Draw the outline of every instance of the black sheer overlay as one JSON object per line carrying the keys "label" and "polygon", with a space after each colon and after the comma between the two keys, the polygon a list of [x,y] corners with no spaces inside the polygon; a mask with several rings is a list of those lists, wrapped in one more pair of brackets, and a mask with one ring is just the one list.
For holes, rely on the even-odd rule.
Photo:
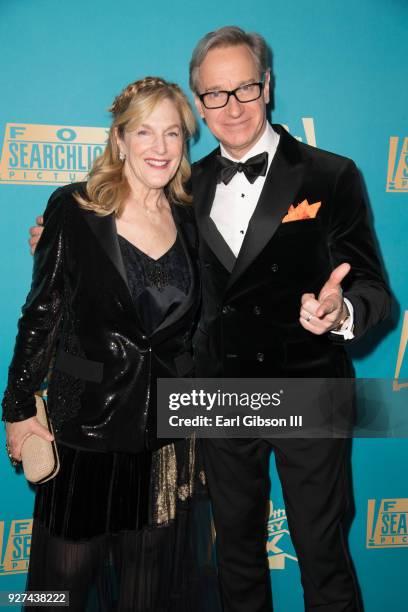
{"label": "black sheer overlay", "polygon": [[176,442],[150,455],[111,454],[81,451],[60,445],[61,471],[55,479],[39,486],[36,499],[27,590],[68,590],[70,594],[70,610],[85,612],[219,612],[221,608],[217,586],[211,513],[199,447],[190,439]]}

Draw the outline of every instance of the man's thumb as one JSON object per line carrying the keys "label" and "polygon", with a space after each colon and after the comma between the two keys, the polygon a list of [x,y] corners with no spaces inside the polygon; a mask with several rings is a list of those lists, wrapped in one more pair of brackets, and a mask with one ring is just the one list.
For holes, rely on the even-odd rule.
{"label": "man's thumb", "polygon": [[351,268],[350,264],[346,263],[342,263],[332,271],[328,281],[330,285],[341,285],[341,283],[347,274],[350,272]]}

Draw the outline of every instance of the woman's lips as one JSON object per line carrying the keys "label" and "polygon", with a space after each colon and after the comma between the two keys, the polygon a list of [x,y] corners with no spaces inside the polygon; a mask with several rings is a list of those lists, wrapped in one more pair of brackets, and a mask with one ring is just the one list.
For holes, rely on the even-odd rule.
{"label": "woman's lips", "polygon": [[163,169],[167,168],[170,162],[169,160],[160,160],[152,158],[148,158],[144,161],[151,167],[157,169]]}

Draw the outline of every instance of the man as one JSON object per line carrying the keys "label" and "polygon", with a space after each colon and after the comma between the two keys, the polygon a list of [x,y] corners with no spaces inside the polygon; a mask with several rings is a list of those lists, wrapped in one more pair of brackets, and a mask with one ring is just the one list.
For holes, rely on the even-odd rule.
{"label": "man", "polygon": [[[271,126],[266,119],[270,79],[266,42],[257,34],[248,34],[235,27],[225,27],[205,36],[197,45],[190,64],[190,82],[198,111],[221,146],[193,166],[192,183],[197,221],[201,237],[200,258],[203,281],[203,311],[196,344],[198,377],[352,377],[353,371],[343,345],[388,315],[389,296],[367,219],[358,171],[351,160],[301,144],[279,126]],[[265,513],[269,495],[269,457],[273,448],[282,486],[290,532],[299,560],[306,610],[316,612],[353,612],[360,609],[355,578],[345,540],[343,523],[348,500],[349,445],[345,439],[275,439],[205,439],[207,474],[214,511],[221,585],[225,612],[264,612],[272,610],[269,573],[265,550]]]}
{"label": "man", "polygon": [[[197,45],[190,64],[190,81],[198,111],[222,146],[194,165],[192,179],[195,210],[201,237],[200,256],[203,281],[203,312],[197,335],[196,354],[199,377],[351,377],[354,373],[343,346],[389,314],[389,296],[367,220],[358,172],[352,161],[299,143],[279,126],[271,126],[266,119],[270,80],[267,46],[261,36],[227,26],[205,36]],[[348,501],[349,444],[343,439],[214,439],[205,441],[207,475],[213,503],[224,612],[270,612],[272,608],[269,573],[265,548],[266,512],[269,499],[269,458],[273,449],[282,486],[289,526],[299,561],[306,608],[309,612],[354,612],[360,609],[356,581],[347,549],[343,524]]]}

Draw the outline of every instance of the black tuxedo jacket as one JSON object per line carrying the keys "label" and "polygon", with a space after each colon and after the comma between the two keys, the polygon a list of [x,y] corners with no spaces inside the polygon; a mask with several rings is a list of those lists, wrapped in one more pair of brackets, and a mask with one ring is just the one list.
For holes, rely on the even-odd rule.
{"label": "black tuxedo jacket", "polygon": [[192,372],[191,339],[195,325],[199,303],[199,280],[197,262],[197,239],[192,209],[173,203],[172,212],[190,269],[192,283],[186,300],[172,313],[149,338],[145,335],[132,300],[117,237],[114,215],[100,216],[80,208],[72,194],[84,188],[83,182],[58,189],[51,197],[44,217],[45,227],[35,253],[32,286],[19,321],[17,338],[3,405],[3,419],[13,422],[35,415],[34,393],[39,387],[47,371],[54,346],[58,345],[48,393],[49,407],[57,437],[60,441],[74,446],[93,450],[137,452],[146,447],[154,448],[166,443],[155,439],[156,377],[186,376]]}
{"label": "black tuxedo jacket", "polygon": [[[192,180],[194,204],[200,237],[200,261],[202,277],[203,309],[196,341],[197,375],[205,377],[221,376],[274,377],[352,377],[351,365],[344,349],[342,337],[331,334],[317,336],[303,329],[299,322],[301,295],[306,292],[318,293],[334,268],[342,262],[350,263],[351,271],[343,283],[344,294],[354,306],[354,334],[357,339],[371,326],[387,316],[390,305],[390,295],[383,276],[374,238],[370,229],[358,171],[352,160],[299,143],[280,126],[272,126],[280,135],[280,140],[255,211],[250,221],[242,247],[236,259],[209,217],[217,185],[215,158],[218,148],[193,166]],[[310,203],[322,202],[316,218],[281,223],[291,204],[296,206],[305,199]]]}

